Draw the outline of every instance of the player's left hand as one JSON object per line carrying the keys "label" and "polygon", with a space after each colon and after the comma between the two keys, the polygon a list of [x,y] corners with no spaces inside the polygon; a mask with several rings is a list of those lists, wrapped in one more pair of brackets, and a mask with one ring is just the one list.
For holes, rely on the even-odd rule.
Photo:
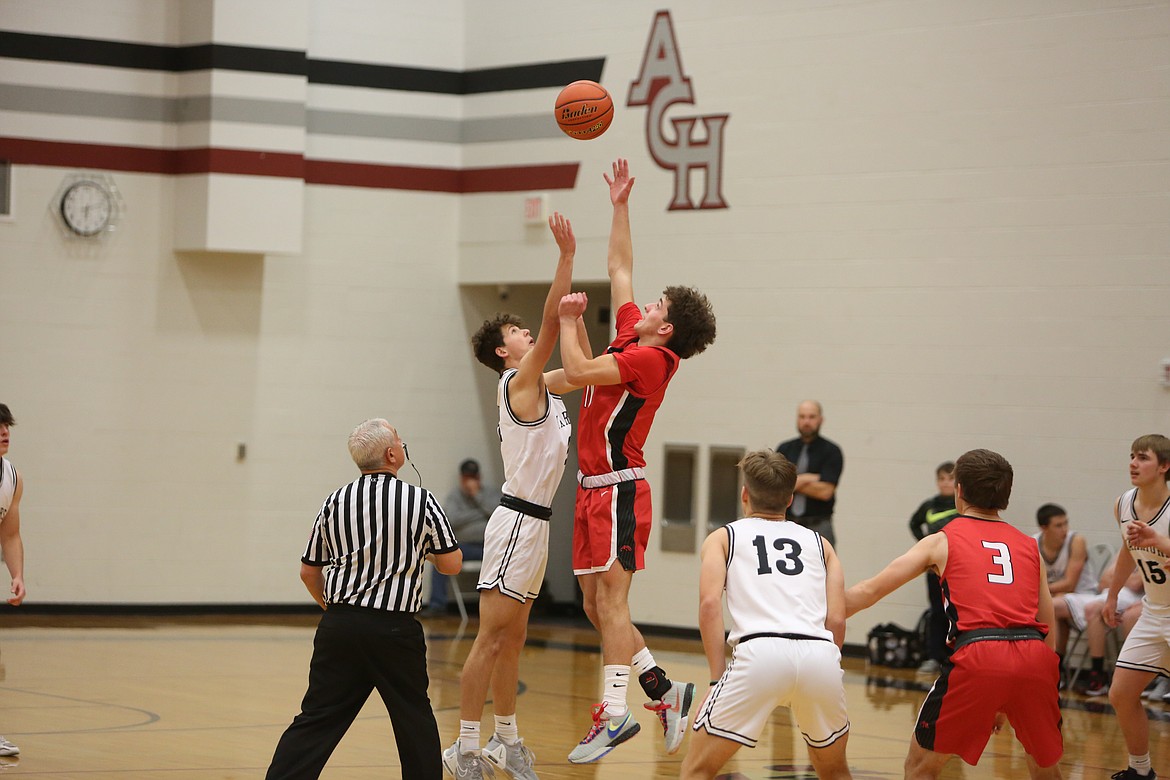
{"label": "player's left hand", "polygon": [[549,226],[557,243],[562,255],[575,255],[576,243],[571,224],[568,219],[558,212],[554,212],[549,218]]}
{"label": "player's left hand", "polygon": [[1000,733],[1007,722],[1007,716],[1002,712],[997,712],[995,718],[992,733],[996,734]]}
{"label": "player's left hand", "polygon": [[627,202],[634,183],[635,179],[629,175],[629,164],[626,158],[619,158],[612,165],[613,175],[612,179],[608,174],[602,174],[610,190],[611,204],[616,205]]}

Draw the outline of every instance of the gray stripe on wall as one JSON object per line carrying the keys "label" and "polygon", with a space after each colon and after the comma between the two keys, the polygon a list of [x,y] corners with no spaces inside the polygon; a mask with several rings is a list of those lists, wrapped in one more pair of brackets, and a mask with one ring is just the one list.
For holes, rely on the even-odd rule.
{"label": "gray stripe on wall", "polygon": [[241,98],[199,96],[186,98],[170,98],[0,84],[0,107],[5,110],[165,123],[227,121],[269,125],[303,127],[305,111],[303,103],[287,101],[272,101]]}
{"label": "gray stripe on wall", "polygon": [[357,137],[388,138],[404,140],[431,141],[445,143],[459,143],[461,121],[423,117],[374,115],[355,112],[309,110],[306,127],[309,133]]}
{"label": "gray stripe on wall", "polygon": [[303,102],[258,100],[246,98],[218,97],[199,96],[181,99],[180,122],[221,121],[304,128],[306,111]]}
{"label": "gray stripe on wall", "polygon": [[465,143],[472,143],[537,139],[562,137],[562,131],[558,128],[551,111],[545,114],[482,118],[463,122],[463,135],[461,140]]}
{"label": "gray stripe on wall", "polygon": [[203,96],[171,98],[0,84],[0,108],[12,111],[166,123],[188,123],[218,121],[305,128],[310,133],[343,136],[461,144],[558,138],[562,135],[550,113],[460,120],[397,115],[380,115],[347,111],[307,110],[301,102]]}
{"label": "gray stripe on wall", "polygon": [[162,122],[177,122],[179,110],[176,99],[109,93],[0,84],[0,107],[6,110],[52,114]]}

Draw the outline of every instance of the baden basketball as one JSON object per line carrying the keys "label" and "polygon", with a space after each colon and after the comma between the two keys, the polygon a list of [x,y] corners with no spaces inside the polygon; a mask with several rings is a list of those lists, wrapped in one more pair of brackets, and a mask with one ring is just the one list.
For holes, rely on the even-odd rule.
{"label": "baden basketball", "polygon": [[555,118],[560,129],[570,137],[580,140],[587,140],[598,137],[606,131],[611,124],[614,114],[613,102],[610,95],[604,87],[594,81],[580,80],[567,85],[558,95],[555,105]]}

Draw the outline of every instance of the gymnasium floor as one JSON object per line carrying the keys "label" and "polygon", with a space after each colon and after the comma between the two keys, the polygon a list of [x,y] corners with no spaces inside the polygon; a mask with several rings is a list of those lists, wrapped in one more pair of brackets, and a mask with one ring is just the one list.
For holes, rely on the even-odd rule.
{"label": "gymnasium floor", "polygon": [[[19,758],[0,758],[0,776],[88,780],[172,780],[262,777],[279,735],[297,710],[304,688],[315,617],[158,618],[17,616],[9,611],[0,632],[0,732],[23,749]],[[588,728],[590,708],[598,694],[599,659],[594,632],[577,624],[544,622],[533,625],[521,669],[523,690],[519,700],[520,731],[536,754],[541,780],[676,778],[687,743],[676,757],[665,756],[652,714],[640,714],[643,732],[596,765],[568,765],[564,756]],[[868,677],[863,661],[847,659],[846,681],[852,728],[848,750],[855,778],[899,778],[909,732],[925,684],[912,673],[887,671]],[[1066,698],[1064,776],[1073,780],[1107,778],[1125,763],[1125,752],[1120,733],[1104,699]],[[427,618],[432,697],[444,745],[457,734],[459,669],[474,637],[474,620],[461,629],[457,618]],[[335,780],[400,776],[386,715],[375,695],[342,742],[322,777]],[[726,780],[810,778],[802,743],[784,711],[776,713],[757,750],[742,750],[727,771]],[[978,768],[952,764],[944,778],[1018,778],[1028,776],[1017,744],[1008,734],[993,737]],[[697,639],[652,638],[656,658],[675,678],[705,681],[708,673]],[[1170,705],[1150,706],[1154,768],[1170,772]]]}

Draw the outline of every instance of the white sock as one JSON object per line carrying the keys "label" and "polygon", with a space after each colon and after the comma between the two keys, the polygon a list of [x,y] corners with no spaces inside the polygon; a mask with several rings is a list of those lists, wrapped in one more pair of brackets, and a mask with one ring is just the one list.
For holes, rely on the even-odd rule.
{"label": "white sock", "polygon": [[460,720],[459,749],[461,753],[478,752],[480,749],[480,721],[472,721]]}
{"label": "white sock", "polygon": [[632,657],[632,667],[639,675],[656,667],[657,665],[647,646],[645,647]]}
{"label": "white sock", "polygon": [[515,713],[505,716],[495,715],[495,733],[500,739],[500,741],[507,745],[514,745],[519,740],[518,733],[518,724]]}
{"label": "white sock", "polygon": [[625,716],[628,709],[626,697],[631,667],[623,665],[604,665],[605,684],[602,699],[606,706],[605,711],[609,717],[619,719]]}
{"label": "white sock", "polygon": [[1149,776],[1152,769],[1151,759],[1148,752],[1142,756],[1129,755],[1129,766],[1135,770],[1140,776]]}

